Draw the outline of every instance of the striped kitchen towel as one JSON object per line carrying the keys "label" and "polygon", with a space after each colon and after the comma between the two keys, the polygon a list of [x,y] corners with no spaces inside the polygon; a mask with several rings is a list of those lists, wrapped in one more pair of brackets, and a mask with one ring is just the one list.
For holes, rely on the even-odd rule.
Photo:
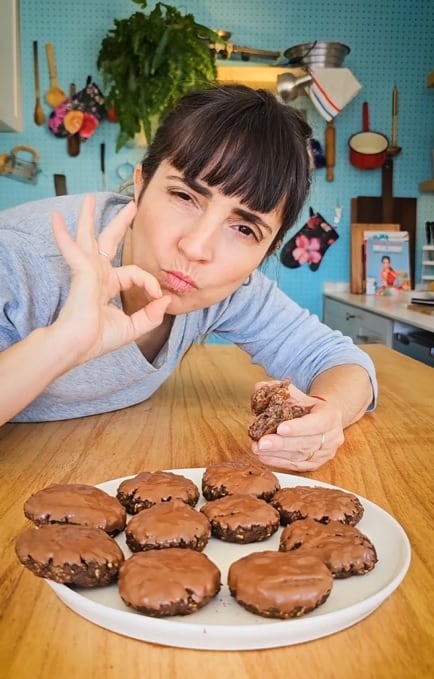
{"label": "striped kitchen towel", "polygon": [[310,68],[310,72],[312,76],[312,84],[307,88],[307,92],[312,102],[322,117],[327,121],[334,119],[342,110],[360,91],[362,87],[350,70],[346,68]]}

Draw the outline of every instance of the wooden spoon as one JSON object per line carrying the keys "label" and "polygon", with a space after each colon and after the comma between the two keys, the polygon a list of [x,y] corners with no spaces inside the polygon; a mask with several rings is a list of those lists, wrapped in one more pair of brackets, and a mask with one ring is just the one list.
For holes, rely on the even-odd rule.
{"label": "wooden spoon", "polygon": [[34,71],[35,93],[35,99],[34,120],[35,124],[39,125],[43,125],[45,121],[45,114],[41,104],[40,97],[39,69],[38,58],[38,45],[37,41],[33,41],[33,51]]}
{"label": "wooden spoon", "polygon": [[53,46],[50,42],[45,45],[46,50],[50,79],[50,88],[46,91],[45,96],[47,103],[53,108],[54,108],[61,104],[67,97],[66,93],[60,88],[57,79]]}

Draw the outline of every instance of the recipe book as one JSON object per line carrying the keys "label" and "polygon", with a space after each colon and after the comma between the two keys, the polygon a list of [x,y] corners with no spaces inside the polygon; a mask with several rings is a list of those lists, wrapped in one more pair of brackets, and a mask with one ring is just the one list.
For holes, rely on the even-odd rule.
{"label": "recipe book", "polygon": [[367,283],[366,289],[370,288],[377,294],[382,294],[389,289],[400,290],[410,290],[410,270],[409,235],[407,231],[386,232],[378,231],[368,231],[364,233],[365,267],[365,279]]}

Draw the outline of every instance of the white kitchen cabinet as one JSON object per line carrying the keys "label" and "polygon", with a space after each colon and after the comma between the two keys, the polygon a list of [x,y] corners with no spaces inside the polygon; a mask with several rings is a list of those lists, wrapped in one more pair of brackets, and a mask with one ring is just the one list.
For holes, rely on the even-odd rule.
{"label": "white kitchen cabinet", "polygon": [[434,245],[426,245],[422,247],[422,283],[427,286],[434,283]]}
{"label": "white kitchen cabinet", "polygon": [[381,343],[391,347],[393,336],[393,320],[349,304],[325,297],[324,300],[324,322],[332,329],[339,330],[345,335],[351,337],[356,344],[371,343]]}
{"label": "white kitchen cabinet", "polygon": [[20,47],[19,0],[0,0],[0,132],[21,132],[23,128],[22,121],[21,94],[21,70]]}

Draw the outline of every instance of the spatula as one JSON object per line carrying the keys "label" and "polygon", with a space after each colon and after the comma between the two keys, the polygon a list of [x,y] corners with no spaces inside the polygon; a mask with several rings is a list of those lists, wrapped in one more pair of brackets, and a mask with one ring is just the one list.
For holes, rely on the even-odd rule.
{"label": "spatula", "polygon": [[60,88],[58,83],[57,78],[53,46],[50,42],[45,45],[49,70],[50,80],[50,88],[46,91],[45,96],[47,103],[53,108],[61,104],[67,97],[66,93]]}

